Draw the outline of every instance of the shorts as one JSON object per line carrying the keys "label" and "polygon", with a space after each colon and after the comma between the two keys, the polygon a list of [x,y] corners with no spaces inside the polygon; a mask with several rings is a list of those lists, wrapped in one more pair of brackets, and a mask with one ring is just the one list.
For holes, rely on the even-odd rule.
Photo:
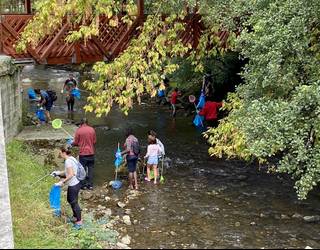
{"label": "shorts", "polygon": [[52,101],[48,101],[45,103],[45,107],[46,111],[49,111],[50,112],[53,105],[53,102]]}
{"label": "shorts", "polygon": [[127,165],[129,173],[133,173],[136,172],[136,169],[138,157],[134,156],[127,156]]}
{"label": "shorts", "polygon": [[50,112],[53,105],[54,104],[46,104],[45,107],[46,111],[49,111]]}
{"label": "shorts", "polygon": [[150,156],[148,159],[147,164],[152,165],[158,165],[158,156]]}

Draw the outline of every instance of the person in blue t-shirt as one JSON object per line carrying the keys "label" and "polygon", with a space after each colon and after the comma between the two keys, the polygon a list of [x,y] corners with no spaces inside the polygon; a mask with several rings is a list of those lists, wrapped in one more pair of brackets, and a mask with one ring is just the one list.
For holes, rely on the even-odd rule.
{"label": "person in blue t-shirt", "polygon": [[45,90],[35,89],[35,93],[40,96],[40,98],[39,105],[45,108],[45,113],[47,120],[46,122],[48,123],[52,121],[51,120],[50,112],[53,105],[53,101],[50,96]]}

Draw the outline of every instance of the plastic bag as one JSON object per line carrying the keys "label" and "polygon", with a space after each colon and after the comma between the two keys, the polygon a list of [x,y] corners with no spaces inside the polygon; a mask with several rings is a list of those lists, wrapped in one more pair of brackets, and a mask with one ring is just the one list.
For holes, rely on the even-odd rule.
{"label": "plastic bag", "polygon": [[197,109],[202,109],[204,107],[205,103],[205,96],[203,92],[202,92],[200,96],[199,101],[197,105]]}
{"label": "plastic bag", "polygon": [[81,97],[81,94],[79,90],[79,89],[76,88],[71,91],[71,95],[78,99],[79,101]]}
{"label": "plastic bag", "polygon": [[53,187],[51,189],[49,197],[50,205],[50,206],[53,210],[54,215],[58,217],[61,216],[61,198],[60,200],[61,194],[61,187],[59,186],[53,185]]}
{"label": "plastic bag", "polygon": [[196,118],[193,120],[193,124],[197,127],[203,127],[203,123],[204,117],[198,114],[194,117]]}
{"label": "plastic bag", "polygon": [[36,115],[39,120],[43,122],[47,121],[46,120],[45,111],[43,109],[39,109],[36,111]]}
{"label": "plastic bag", "polygon": [[28,96],[30,100],[36,100],[37,98],[37,96],[33,88],[29,88],[28,91]]}

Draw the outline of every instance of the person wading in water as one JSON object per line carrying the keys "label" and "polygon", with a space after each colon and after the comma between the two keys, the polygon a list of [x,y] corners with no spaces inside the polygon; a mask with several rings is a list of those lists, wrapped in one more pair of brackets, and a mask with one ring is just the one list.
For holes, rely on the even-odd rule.
{"label": "person wading in water", "polygon": [[79,146],[80,150],[79,151],[79,160],[80,162],[87,171],[87,175],[86,180],[82,181],[82,189],[86,189],[93,190],[93,172],[95,160],[95,154],[96,134],[95,129],[88,125],[88,122],[86,118],[83,118],[80,123],[80,127],[76,131],[73,143],[70,145],[75,146]]}
{"label": "person wading in water", "polygon": [[74,107],[75,99],[73,95],[72,94],[72,90],[76,88],[77,88],[77,81],[74,79],[73,74],[70,74],[68,79],[65,82],[62,90],[61,91],[62,95],[66,89],[67,95],[66,100],[68,108],[68,111],[72,112],[74,111]]}
{"label": "person wading in water", "polygon": [[122,155],[126,154],[127,165],[129,173],[129,185],[130,189],[136,188],[134,189],[138,190],[137,172],[136,172],[138,157],[139,159],[140,150],[139,143],[138,139],[134,136],[132,128],[128,128],[126,132],[126,137],[127,137],[124,145],[125,149],[123,152],[121,152]]}

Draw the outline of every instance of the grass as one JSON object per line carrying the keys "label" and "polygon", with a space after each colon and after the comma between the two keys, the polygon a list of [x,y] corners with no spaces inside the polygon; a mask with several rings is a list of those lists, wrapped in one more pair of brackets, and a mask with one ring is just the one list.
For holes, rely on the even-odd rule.
{"label": "grass", "polygon": [[[30,148],[21,142],[14,141],[7,145],[7,159],[9,175],[10,195],[13,223],[14,238],[15,248],[22,249],[55,249],[78,248],[101,248],[117,242],[118,233],[104,228],[104,226],[110,218],[104,218],[103,222],[95,220],[91,214],[83,214],[85,224],[83,229],[78,231],[72,229],[71,225],[65,223],[65,219],[53,217],[53,213],[49,206],[49,191],[56,180],[50,176],[35,184],[35,182],[52,171],[53,167],[40,165],[37,156],[33,155]],[[62,196],[62,213],[66,213],[71,214],[70,206],[66,203],[66,197]]]}
{"label": "grass", "polygon": [[73,247],[73,243],[66,240],[69,230],[63,222],[52,216],[52,212],[49,206],[48,195],[54,180],[51,176],[31,186],[34,182],[53,170],[49,167],[40,165],[31,154],[26,145],[20,142],[14,141],[7,145],[7,159],[9,172],[10,194],[13,222],[15,248],[61,248],[63,245],[66,249]]}

